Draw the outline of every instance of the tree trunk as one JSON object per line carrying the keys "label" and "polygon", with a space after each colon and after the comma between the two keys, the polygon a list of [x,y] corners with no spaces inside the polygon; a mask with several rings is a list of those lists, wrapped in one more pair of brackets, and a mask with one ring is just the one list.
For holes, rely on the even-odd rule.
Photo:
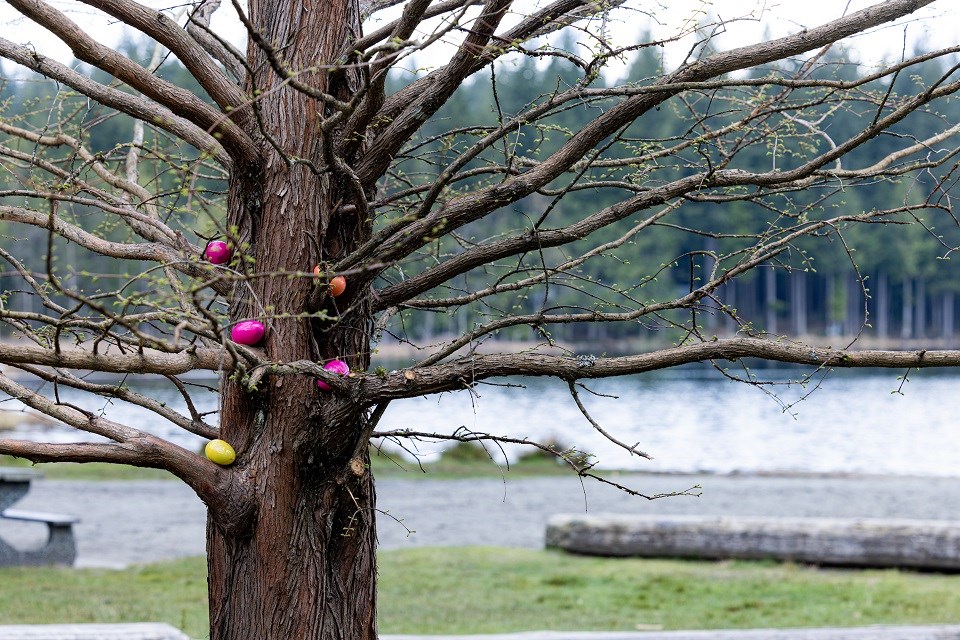
{"label": "tree trunk", "polygon": [[878,275],[877,281],[875,321],[876,335],[883,340],[889,336],[889,315],[890,311],[889,292],[889,278],[886,272],[881,270]]}
{"label": "tree trunk", "polygon": [[728,313],[724,314],[724,331],[725,335],[732,335],[736,333],[739,327],[736,322],[735,317],[739,312],[738,306],[739,302],[737,298],[737,279],[732,279],[725,284],[723,288],[722,300],[724,305],[728,309]]}
{"label": "tree trunk", "polygon": [[[366,408],[334,392],[320,390],[311,375],[265,376],[254,391],[243,388],[240,375],[221,382],[221,437],[235,446],[238,460],[226,470],[233,475],[246,503],[234,513],[211,512],[207,521],[211,640],[281,639],[314,640],[363,640],[376,639],[375,490],[368,466]],[[255,277],[235,285],[230,311],[231,322],[259,318],[268,328],[262,347],[267,360],[277,362],[346,360],[352,370],[369,367],[370,331],[369,293],[348,282],[346,293],[335,299],[327,294],[326,280],[282,275],[333,263],[370,237],[371,221],[342,206],[358,202],[346,176],[330,169],[319,123],[329,113],[323,104],[284,85],[258,46],[251,44],[247,56],[254,71],[246,89],[257,96],[262,131],[249,132],[259,140],[263,164],[238,167],[230,179],[228,226],[235,252],[241,255],[237,268]],[[356,4],[347,0],[303,4],[249,1],[251,23],[263,26],[263,40],[273,45],[299,82],[346,100],[359,84],[350,64],[348,38],[360,34]],[[324,71],[338,63],[345,72]]]}
{"label": "tree trunk", "polygon": [[765,330],[771,334],[776,334],[778,330],[777,325],[777,311],[778,304],[776,286],[776,273],[773,267],[769,266],[764,272],[765,276]]}
{"label": "tree trunk", "polygon": [[791,312],[794,335],[799,336],[807,335],[808,331],[807,320],[807,306],[806,273],[799,270],[794,270],[790,275],[791,307]]}
{"label": "tree trunk", "polygon": [[[717,255],[719,251],[718,243],[716,238],[708,237],[705,242],[705,250],[711,253],[703,255],[703,260],[701,282],[708,282],[717,265]],[[703,320],[706,331],[711,334],[716,333],[719,322],[719,307],[715,299],[705,298],[701,302],[705,311]]]}
{"label": "tree trunk", "polygon": [[839,319],[842,317],[842,311],[845,300],[843,289],[837,286],[838,274],[830,274],[826,280],[826,319],[827,325],[826,336],[837,336],[842,334],[843,330],[842,324]]}
{"label": "tree trunk", "polygon": [[242,536],[223,534],[212,519],[208,529],[208,552],[211,640],[275,639],[335,640],[372,640],[376,638],[375,528],[373,514],[374,496],[372,479],[364,465],[355,467],[360,475],[344,474],[334,478],[323,467],[299,461],[297,452],[285,448],[271,458],[271,466],[255,479],[257,495],[262,498],[252,531]]}
{"label": "tree trunk", "polygon": [[942,320],[941,335],[948,341],[953,339],[955,323],[954,316],[954,308],[955,294],[951,291],[943,293],[942,302]]}
{"label": "tree trunk", "polygon": [[863,322],[862,309],[863,311],[863,291],[861,282],[853,272],[849,272],[846,278],[846,294],[844,300],[844,307],[843,334],[847,336],[853,336],[858,334],[862,328]]}
{"label": "tree trunk", "polygon": [[901,311],[901,339],[911,339],[914,335],[913,324],[913,281],[909,276],[903,276],[903,289]]}
{"label": "tree trunk", "polygon": [[435,328],[434,330],[436,314],[430,311],[419,314],[417,317],[420,322],[420,337],[423,341],[428,342],[432,340],[435,333]]}
{"label": "tree trunk", "polygon": [[927,335],[926,326],[927,322],[926,311],[926,298],[925,281],[922,277],[916,280],[915,302],[916,308],[915,317],[916,321],[915,332],[915,337],[919,338],[923,338]]}

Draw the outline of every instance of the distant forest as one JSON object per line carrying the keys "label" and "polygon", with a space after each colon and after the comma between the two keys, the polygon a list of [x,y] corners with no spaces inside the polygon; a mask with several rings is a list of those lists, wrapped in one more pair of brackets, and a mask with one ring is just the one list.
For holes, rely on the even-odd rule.
{"label": "distant forest", "polygon": [[[715,306],[724,304],[757,331],[796,336],[863,337],[892,343],[923,338],[950,341],[957,335],[960,276],[951,248],[960,245],[960,223],[941,211],[932,211],[929,219],[906,217],[889,224],[860,225],[800,240],[786,258],[729,282],[697,317],[705,334],[728,335],[742,328]],[[411,310],[399,315],[387,333],[421,343],[496,316],[496,307],[606,309],[607,290],[628,291],[642,302],[688,290],[708,269],[728,268],[740,258],[741,237],[762,235],[777,224],[775,219],[891,207],[912,199],[914,177],[827,192],[815,189],[766,197],[762,204],[684,202],[670,225],[654,225],[598,259],[586,261],[564,285],[544,290],[540,299],[513,300],[506,294],[480,307],[467,306],[445,315]],[[497,122],[519,112],[537,98],[577,84],[585,71],[562,55],[546,55],[539,61],[504,62],[465,85],[422,131],[391,182],[377,196],[384,199],[441,172],[472,141]],[[71,132],[108,164],[121,167],[131,143],[133,124],[127,116],[101,112],[49,82],[20,76],[0,84],[0,122],[41,124]],[[591,188],[580,190],[575,176],[463,231],[462,243],[476,243],[535,225],[549,211],[549,225],[558,227],[627,196],[645,178],[634,166],[627,172],[610,163],[605,176],[591,168]],[[196,149],[169,150],[158,134],[147,131],[140,177],[166,186],[163,205],[186,235],[215,237],[221,216],[220,195],[226,191],[222,175],[197,173],[192,164],[148,175],[150,153],[160,158],[175,152],[196,158]],[[651,150],[697,136],[704,121],[721,128],[734,104],[742,106],[746,93],[733,100],[717,92],[679,96],[633,123],[605,153],[608,158],[640,149]],[[88,292],[125,286],[133,309],[162,287],[152,265],[122,263],[93,255],[57,238],[50,267],[58,277]],[[828,130],[816,132],[809,122],[797,120],[795,136],[760,141],[736,156],[739,167],[757,171],[804,153],[805,144],[819,149],[868,125],[877,115],[873,105],[846,100],[817,107],[833,121]],[[508,149],[500,148],[497,162],[523,171],[524,162],[548,155],[571,133],[587,125],[598,104],[566,109],[539,128],[519,127]],[[592,323],[545,328],[557,340],[615,347],[627,340],[677,339],[676,330],[646,321],[642,323]],[[902,145],[902,138],[921,140],[960,120],[960,104],[954,99],[943,105],[950,110],[911,120],[911,129],[876,138],[844,159],[845,165],[862,168]],[[899,91],[936,83],[947,70],[931,61],[915,71],[863,89],[884,94],[893,105]],[[46,231],[18,226],[15,232],[0,221],[0,243],[29,242],[36,246],[30,268],[40,280],[48,276]],[[43,301],[26,293],[19,275],[7,264],[0,267],[0,296],[9,309],[37,310]],[[658,47],[642,48],[627,68],[628,81],[641,87],[658,73],[662,63]],[[681,175],[712,160],[714,152],[706,142],[661,159]],[[0,187],[8,197],[29,180],[23,165],[7,154],[0,161]],[[837,51],[813,73],[841,79],[854,77],[853,64]],[[497,265],[464,276],[461,290],[474,291],[502,277]],[[158,73],[203,94],[174,60],[166,62]],[[501,332],[502,339],[534,339],[530,327]],[[543,256],[526,256],[524,271],[535,271]],[[517,264],[501,266],[503,277],[519,277]],[[86,225],[106,225],[104,218],[90,212]],[[755,70],[756,77],[791,69]],[[457,249],[446,245],[435,250],[447,256]],[[615,241],[622,230],[608,230],[608,241]],[[82,204],[72,204],[75,215],[82,216]],[[68,180],[48,188],[69,189]],[[478,171],[477,181],[495,179]],[[406,79],[392,78],[397,89]],[[482,156],[470,166],[483,167]]]}

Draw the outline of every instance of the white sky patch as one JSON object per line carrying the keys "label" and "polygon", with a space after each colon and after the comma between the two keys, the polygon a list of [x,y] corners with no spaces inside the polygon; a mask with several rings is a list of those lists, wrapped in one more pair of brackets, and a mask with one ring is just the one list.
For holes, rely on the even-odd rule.
{"label": "white sky patch", "polygon": [[[712,47],[723,50],[793,33],[816,26],[875,4],[878,0],[806,0],[790,2],[778,0],[636,0],[589,24],[588,31],[595,33],[602,29],[617,47],[637,44],[648,32],[656,40],[688,35],[662,49],[667,70],[681,64],[698,37],[694,32],[696,25],[725,23],[716,31]],[[960,29],[960,3],[956,0],[940,0],[902,20],[844,40],[842,44],[852,59],[868,67],[909,55],[918,49],[929,51],[958,44],[957,34]],[[34,47],[39,52],[63,62],[71,62],[73,57],[68,47],[51,34],[20,15],[8,3],[0,1],[0,32],[5,38]],[[67,14],[99,41],[114,47],[125,39],[136,38],[136,33],[115,20],[75,0],[51,0],[51,4]],[[402,67],[428,69],[445,61],[464,34],[459,30],[450,34],[439,43],[402,63]],[[246,34],[229,1],[225,1],[213,20],[214,29],[242,49]],[[519,0],[512,15],[506,17],[501,30],[548,4],[550,0]],[[365,30],[372,31],[400,14],[398,6],[369,21]],[[174,0],[141,0],[144,4],[176,13],[184,8]],[[596,46],[587,33],[574,31],[575,38],[583,48]],[[607,77],[617,78],[629,62],[625,60],[611,66]],[[424,38],[439,25],[437,20],[426,23],[416,37]],[[14,69],[5,61],[3,69],[8,75]],[[579,53],[588,55],[585,48]]]}

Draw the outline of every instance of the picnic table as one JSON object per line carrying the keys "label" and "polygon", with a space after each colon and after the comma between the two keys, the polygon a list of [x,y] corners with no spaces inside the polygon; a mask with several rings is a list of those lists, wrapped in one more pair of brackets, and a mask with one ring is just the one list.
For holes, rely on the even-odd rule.
{"label": "picnic table", "polygon": [[0,467],[0,519],[32,522],[46,524],[48,528],[48,538],[45,544],[37,549],[19,550],[0,538],[0,566],[72,565],[76,557],[76,548],[72,526],[78,521],[77,517],[60,514],[18,510],[9,508],[23,498],[29,491],[31,482],[42,477],[40,473],[32,469],[11,467]]}

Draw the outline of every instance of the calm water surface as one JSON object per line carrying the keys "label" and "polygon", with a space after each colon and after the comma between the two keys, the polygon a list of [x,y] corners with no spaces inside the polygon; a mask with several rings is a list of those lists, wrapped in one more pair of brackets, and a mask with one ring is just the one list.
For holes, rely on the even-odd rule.
{"label": "calm water surface", "polygon": [[[618,438],[654,456],[652,462],[633,457],[602,438],[581,415],[563,382],[547,379],[523,380],[524,388],[480,384],[473,394],[462,392],[391,403],[378,429],[408,429],[448,433],[460,429],[538,439],[551,439],[594,453],[601,467],[663,472],[804,472],[960,476],[959,374],[946,371],[914,372],[899,394],[901,372],[883,371],[832,372],[818,387],[816,379],[805,387],[787,383],[801,374],[796,370],[755,370],[756,374],[779,384],[763,388],[730,381],[711,370],[693,368],[589,383],[592,390],[615,398],[579,393],[594,419]],[[114,420],[147,429],[196,450],[202,441],[142,409],[61,389],[61,399],[102,413]],[[137,389],[182,410],[182,399],[164,380],[142,382]],[[77,438],[77,432],[62,430],[39,432],[27,428],[18,430],[16,435],[58,442]],[[216,409],[216,394],[197,390],[194,400],[200,411]],[[444,444],[410,443],[427,461],[438,455]],[[520,449],[506,448],[507,455],[514,456]],[[14,408],[9,400],[0,407]]]}

